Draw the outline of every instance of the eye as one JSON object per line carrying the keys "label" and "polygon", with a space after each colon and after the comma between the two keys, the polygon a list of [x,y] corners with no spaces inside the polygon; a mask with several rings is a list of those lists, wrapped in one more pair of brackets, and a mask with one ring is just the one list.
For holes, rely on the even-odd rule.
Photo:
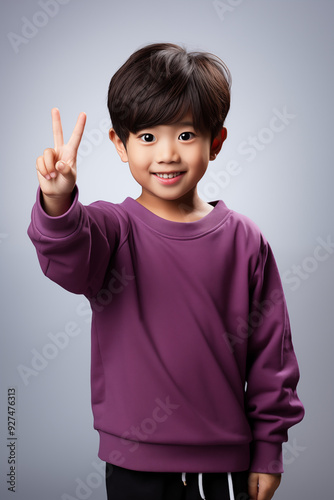
{"label": "eye", "polygon": [[180,135],[178,139],[182,141],[188,141],[194,137],[195,136],[194,133],[190,132],[184,132],[181,134]]}
{"label": "eye", "polygon": [[144,142],[149,143],[154,141],[155,139],[154,135],[149,133],[146,133],[142,135],[141,134],[140,139]]}

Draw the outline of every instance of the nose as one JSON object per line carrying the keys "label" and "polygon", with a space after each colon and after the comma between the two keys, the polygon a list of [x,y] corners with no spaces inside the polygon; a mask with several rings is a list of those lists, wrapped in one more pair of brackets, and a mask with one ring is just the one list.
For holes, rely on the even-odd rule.
{"label": "nose", "polygon": [[180,156],[177,145],[172,139],[165,138],[164,140],[160,140],[156,150],[156,163],[176,163],[180,162]]}

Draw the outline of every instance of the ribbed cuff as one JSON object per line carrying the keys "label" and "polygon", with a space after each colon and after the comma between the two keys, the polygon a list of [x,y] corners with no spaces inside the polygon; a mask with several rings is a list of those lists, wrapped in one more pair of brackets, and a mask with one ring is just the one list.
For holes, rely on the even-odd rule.
{"label": "ribbed cuff", "polygon": [[48,215],[42,207],[41,198],[41,191],[40,186],[38,189],[36,203],[33,208],[32,215],[32,222],[35,227],[43,236],[55,238],[63,238],[75,232],[79,225],[81,218],[81,208],[78,202],[78,189],[76,185],[72,194],[72,202],[71,206],[67,212],[60,216],[54,217]]}
{"label": "ribbed cuff", "polygon": [[272,443],[260,441],[255,442],[251,443],[251,455],[250,472],[264,473],[268,473],[272,474],[284,472],[283,466],[282,447],[282,443]]}

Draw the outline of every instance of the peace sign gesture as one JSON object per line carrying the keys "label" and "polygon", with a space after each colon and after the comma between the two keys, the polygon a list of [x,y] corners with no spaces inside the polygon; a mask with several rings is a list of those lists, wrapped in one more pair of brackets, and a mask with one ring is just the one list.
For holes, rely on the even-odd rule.
{"label": "peace sign gesture", "polygon": [[76,161],[77,153],[83,134],[86,121],[86,113],[80,113],[72,134],[67,144],[64,144],[62,127],[59,110],[56,108],[52,108],[52,122],[54,142],[54,148],[48,148],[44,150],[43,156],[38,157],[36,163],[37,172],[40,185],[43,195],[44,207],[48,214],[53,216],[60,215],[68,209],[71,203],[71,194],[74,188],[76,181]]}

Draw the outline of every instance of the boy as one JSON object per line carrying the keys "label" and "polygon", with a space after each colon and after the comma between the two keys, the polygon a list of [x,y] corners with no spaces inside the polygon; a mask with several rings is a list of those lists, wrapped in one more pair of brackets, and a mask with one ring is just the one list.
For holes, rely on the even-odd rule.
{"label": "boy", "polygon": [[280,482],[282,467],[282,444],[287,438],[287,429],[302,419],[304,411],[295,391],[299,375],[291,340],[288,316],[280,278],[270,246],[255,224],[245,217],[227,208],[223,201],[205,202],[198,197],[197,184],[219,152],[226,137],[224,122],[230,103],[230,73],[220,59],[208,53],[189,53],[174,44],[153,44],[136,51],[113,77],[109,85],[108,103],[112,124],[109,135],[122,161],[128,163],[133,176],[142,188],[137,200],[130,198],[119,204],[99,202],[84,207],[79,203],[76,182],[76,156],[87,117],[81,113],[69,142],[64,144],[59,111],[52,109],[54,149],[48,149],[36,160],[40,186],[28,233],[36,247],[43,272],[67,290],[86,295],[92,307],[92,357],[91,380],[94,426],[100,434],[99,457],[106,462],[107,497],[114,500],[129,499],[236,499],[270,500]]}

